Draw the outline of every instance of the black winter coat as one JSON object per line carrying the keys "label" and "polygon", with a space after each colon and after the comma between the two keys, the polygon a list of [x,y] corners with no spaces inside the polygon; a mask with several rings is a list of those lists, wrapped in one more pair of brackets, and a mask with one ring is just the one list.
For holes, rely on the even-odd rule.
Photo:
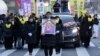
{"label": "black winter coat", "polygon": [[44,46],[55,46],[56,44],[56,39],[55,35],[45,34],[47,35],[42,36],[41,41],[41,45]]}
{"label": "black winter coat", "polygon": [[60,4],[58,3],[57,3],[56,4],[55,3],[53,7],[54,11],[55,12],[59,12],[60,8]]}
{"label": "black winter coat", "polygon": [[92,22],[88,22],[88,16],[83,17],[83,20],[81,21],[80,28],[80,37],[83,38],[87,37],[87,36],[91,37],[92,36],[92,32],[93,20]]}
{"label": "black winter coat", "polygon": [[[36,39],[36,26],[35,22],[28,22],[30,21],[26,22],[25,26],[25,30],[26,42],[29,44],[33,44],[31,43],[36,44],[37,39],[36,41],[37,37]],[[29,35],[30,34],[32,35]]]}
{"label": "black winter coat", "polygon": [[56,43],[61,43],[63,40],[62,33],[63,29],[63,25],[61,20],[58,21],[60,22],[56,24],[56,32],[59,31],[59,33],[56,33]]}
{"label": "black winter coat", "polygon": [[13,32],[14,30],[14,35],[19,37],[20,35],[20,29],[19,25],[20,27],[20,22],[18,18],[19,17],[15,17],[14,21]]}

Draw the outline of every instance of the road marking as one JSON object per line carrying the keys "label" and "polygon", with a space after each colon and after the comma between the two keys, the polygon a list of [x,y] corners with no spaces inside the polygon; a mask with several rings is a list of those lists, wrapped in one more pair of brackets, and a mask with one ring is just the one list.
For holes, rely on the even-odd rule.
{"label": "road marking", "polygon": [[90,47],[96,47],[93,42],[90,42]]}
{"label": "road marking", "polygon": [[[34,49],[32,53],[32,56],[36,56],[36,55],[40,49],[38,48],[36,49]],[[23,56],[29,56],[29,52],[28,52]]]}
{"label": "road marking", "polygon": [[100,47],[98,47],[99,48],[100,50]]}
{"label": "road marking", "polygon": [[28,47],[26,43],[24,46],[24,48],[27,48]]}
{"label": "road marking", "polygon": [[17,50],[10,49],[12,50],[7,50],[0,54],[0,56],[7,56],[16,51]]}
{"label": "road marking", "polygon": [[56,52],[54,48],[53,50],[53,52],[52,56],[56,56]]}
{"label": "road marking", "polygon": [[79,47],[81,48],[76,48],[77,55],[80,56],[90,56],[86,49],[83,47]]}

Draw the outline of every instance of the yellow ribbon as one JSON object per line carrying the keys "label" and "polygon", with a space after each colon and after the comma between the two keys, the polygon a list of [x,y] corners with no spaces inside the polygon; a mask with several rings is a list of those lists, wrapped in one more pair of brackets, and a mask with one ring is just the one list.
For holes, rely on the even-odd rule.
{"label": "yellow ribbon", "polygon": [[11,26],[11,24],[6,24],[6,28],[10,28]]}
{"label": "yellow ribbon", "polygon": [[59,18],[58,18],[54,21],[57,23],[59,23]]}
{"label": "yellow ribbon", "polygon": [[92,22],[93,19],[92,18],[88,18],[88,22]]}
{"label": "yellow ribbon", "polygon": [[23,18],[19,18],[19,21],[23,24],[27,23],[25,22],[27,21]]}

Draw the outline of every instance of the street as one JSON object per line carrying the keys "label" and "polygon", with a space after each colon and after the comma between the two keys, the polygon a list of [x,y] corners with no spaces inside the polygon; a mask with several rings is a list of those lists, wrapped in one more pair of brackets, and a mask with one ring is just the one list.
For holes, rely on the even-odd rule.
{"label": "street", "polygon": [[[85,48],[81,46],[82,47],[76,48],[72,48],[74,47],[69,48],[69,47],[67,48],[63,48],[61,52],[61,54],[57,55],[55,54],[55,50],[54,49],[53,56],[98,56],[100,55],[100,40],[96,39],[92,39],[90,43],[90,47],[89,48]],[[0,45],[0,56],[28,56],[27,46],[25,45],[23,50],[15,50],[17,49],[5,50],[3,46],[4,45]],[[43,50],[38,48],[35,48],[33,51],[33,56],[44,56]]]}

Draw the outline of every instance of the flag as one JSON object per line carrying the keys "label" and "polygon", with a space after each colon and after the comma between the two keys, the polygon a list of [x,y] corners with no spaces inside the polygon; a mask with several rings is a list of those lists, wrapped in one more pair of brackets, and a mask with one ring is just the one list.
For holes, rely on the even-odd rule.
{"label": "flag", "polygon": [[21,6],[20,0],[16,0],[16,7],[18,8],[22,7]]}

